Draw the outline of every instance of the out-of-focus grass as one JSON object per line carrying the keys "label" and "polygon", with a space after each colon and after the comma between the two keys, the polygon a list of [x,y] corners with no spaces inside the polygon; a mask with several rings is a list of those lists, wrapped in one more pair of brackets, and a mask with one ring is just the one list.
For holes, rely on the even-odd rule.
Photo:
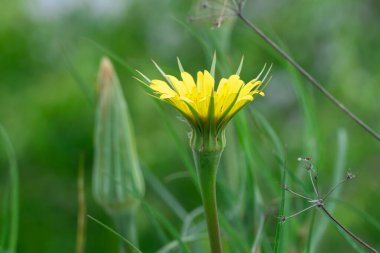
{"label": "out-of-focus grass", "polygon": [[5,252],[13,253],[17,252],[18,235],[19,225],[19,174],[16,155],[10,139],[5,129],[0,124],[0,137],[3,148],[6,154],[6,158],[8,159],[8,175],[6,184],[4,189],[1,189],[3,194],[2,206],[2,215],[1,219],[3,224],[0,231],[1,232],[0,251]]}
{"label": "out-of-focus grass", "polygon": [[[169,74],[178,73],[175,58],[179,56],[185,69],[192,73],[201,68],[208,69],[212,54],[216,49],[221,69],[216,73],[231,74],[235,72],[241,56],[246,56],[241,76],[246,80],[256,75],[264,62],[274,62],[273,79],[266,92],[267,96],[252,103],[252,114],[245,109],[229,130],[228,148],[224,155],[218,188],[218,194],[224,228],[231,252],[247,252],[255,242],[254,236],[243,233],[246,219],[254,220],[249,231],[256,233],[262,224],[262,216],[266,214],[259,244],[263,252],[272,252],[277,218],[275,209],[279,208],[281,193],[281,147],[288,146],[288,181],[302,190],[305,184],[298,173],[296,157],[312,155],[316,160],[321,178],[321,188],[328,189],[337,170],[336,133],[338,128],[345,127],[348,140],[345,168],[352,167],[358,178],[346,186],[336,204],[335,214],[347,226],[377,247],[380,233],[377,229],[379,206],[374,204],[379,197],[377,184],[380,147],[377,143],[347,119],[323,97],[314,91],[249,31],[237,22],[228,21],[221,29],[211,29],[208,22],[187,24],[186,18],[190,13],[191,2],[187,1],[136,1],[118,17],[102,12],[94,14],[79,6],[52,19],[39,14],[37,2],[6,1],[0,12],[0,119],[8,131],[19,155],[20,173],[20,232],[18,248],[20,252],[68,252],[74,250],[76,231],[76,164],[78,155],[85,151],[87,159],[86,175],[91,175],[93,112],[68,69],[66,57],[87,89],[94,90],[98,61],[105,52],[90,40],[97,43],[119,58],[117,68],[134,121],[139,152],[143,162],[178,203],[187,213],[184,219],[177,218],[179,209],[161,199],[155,188],[150,185],[146,200],[171,221],[180,236],[183,221],[187,221],[186,231],[204,233],[204,224],[199,213],[190,223],[189,214],[196,215],[200,202],[195,183],[190,175],[166,182],[164,178],[180,171],[190,171],[192,166],[186,133],[188,127],[176,119],[176,113],[166,107],[158,109],[153,100],[146,95],[122,62],[153,77],[159,77],[149,59],[157,60]],[[376,26],[379,20],[380,10],[378,2],[360,2],[352,0],[319,1],[314,3],[283,1],[248,1],[245,12],[265,30],[276,35],[294,56],[325,84],[329,90],[342,100],[375,129],[380,129],[379,110],[377,103],[380,57],[380,33]],[[153,252],[166,244],[170,246],[173,238],[159,222],[147,214],[141,214],[139,218],[140,237],[142,252]],[[284,247],[290,251],[307,246],[311,212],[284,224]],[[116,252],[117,238],[96,224],[88,223],[88,252]],[[331,224],[327,224],[325,232],[318,243],[317,252],[333,248],[338,252],[352,250]],[[108,224],[107,216],[89,199],[88,208],[93,216]],[[200,239],[192,244],[194,252],[208,246],[203,238],[192,237],[188,232],[185,240]],[[302,207],[304,203],[286,198],[285,213]],[[324,223],[324,217],[316,213],[314,224]],[[1,170],[1,190],[5,184],[5,170]],[[90,178],[86,177],[86,192],[90,192]],[[8,161],[1,158],[1,166]],[[311,250],[315,239],[311,236]],[[30,16],[30,8],[36,10]],[[246,209],[247,205],[255,209]]]}

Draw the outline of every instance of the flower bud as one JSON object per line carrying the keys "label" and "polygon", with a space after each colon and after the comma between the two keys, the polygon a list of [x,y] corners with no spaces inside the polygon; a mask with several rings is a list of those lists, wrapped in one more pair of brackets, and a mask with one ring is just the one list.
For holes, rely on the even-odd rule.
{"label": "flower bud", "polygon": [[111,63],[108,58],[102,58],[98,80],[98,94],[95,133],[95,146],[93,176],[93,193],[95,200],[109,212],[113,214],[124,212],[129,210],[138,206],[141,198],[144,194],[145,188],[143,177],[140,168],[134,138],[134,133],[127,106],[119,81]]}

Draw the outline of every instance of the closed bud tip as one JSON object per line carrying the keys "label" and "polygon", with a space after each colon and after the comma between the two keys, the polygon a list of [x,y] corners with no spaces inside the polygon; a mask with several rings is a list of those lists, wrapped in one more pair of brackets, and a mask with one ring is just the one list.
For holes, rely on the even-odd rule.
{"label": "closed bud tip", "polygon": [[113,68],[111,61],[105,56],[101,61],[98,79],[99,96],[98,98],[95,131],[95,145],[93,179],[93,191],[94,197],[98,203],[111,213],[121,213],[138,206],[145,191],[145,187],[136,149],[133,127],[127,104],[116,73]]}
{"label": "closed bud tip", "polygon": [[114,76],[115,75],[113,66],[109,58],[107,57],[103,57],[101,61],[100,67],[98,75],[98,92],[100,92],[106,87],[110,85],[112,85],[112,80]]}

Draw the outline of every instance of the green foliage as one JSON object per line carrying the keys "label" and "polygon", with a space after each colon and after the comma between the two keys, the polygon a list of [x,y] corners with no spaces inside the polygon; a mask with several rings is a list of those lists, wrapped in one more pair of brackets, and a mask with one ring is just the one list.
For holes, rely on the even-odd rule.
{"label": "green foliage", "polygon": [[[308,203],[283,194],[283,165],[287,146],[287,183],[308,194],[311,190],[297,161],[297,157],[312,156],[319,171],[321,189],[328,189],[338,181],[346,169],[352,168],[358,178],[338,190],[327,203],[327,208],[346,226],[376,248],[380,247],[378,239],[380,235],[378,179],[379,146],[318,93],[261,40],[237,21],[226,19],[220,29],[211,29],[212,18],[199,22],[186,23],[187,15],[211,15],[207,9],[198,14],[188,1],[133,1],[129,8],[118,6],[118,1],[110,1],[110,7],[78,6],[59,6],[43,9],[42,4],[30,5],[21,1],[6,1],[0,11],[0,119],[10,136],[18,155],[18,167],[10,141],[2,139],[7,155],[0,158],[0,251],[16,252],[16,243],[19,252],[73,252],[75,246],[76,208],[76,164],[79,154],[86,153],[86,174],[91,175],[93,152],[93,106],[96,100],[95,83],[99,59],[105,54],[113,59],[128,103],[140,160],[145,168],[143,173],[147,183],[147,192],[137,219],[140,252],[206,252],[208,248],[206,228],[194,166],[186,133],[190,130],[187,125],[176,118],[177,112],[149,97],[131,76],[138,76],[137,69],[153,79],[159,77],[150,59],[158,60],[167,74],[178,75],[176,56],[182,59],[181,67],[192,74],[201,69],[208,69],[215,51],[218,56],[215,72],[217,78],[240,71],[244,81],[252,80],[265,62],[273,63],[272,80],[266,90],[266,96],[242,111],[227,130],[227,146],[222,159],[217,181],[217,193],[225,253],[271,252],[326,252],[334,248],[335,252],[363,251],[344,232],[340,233],[320,212],[309,212],[280,224],[277,216],[305,208]],[[311,3],[303,1],[278,3],[274,1],[248,1],[243,12],[272,37],[346,105],[376,129],[380,129],[378,100],[380,69],[380,33],[376,25],[379,21],[380,7],[378,1],[323,0]],[[102,226],[111,223],[101,208],[88,196],[88,212],[104,225],[98,226],[88,223],[86,252],[116,252],[118,236],[116,229]],[[86,193],[90,196],[92,181],[86,177]],[[237,66],[244,54],[244,67]],[[184,176],[172,177],[178,171]]]}
{"label": "green foliage", "polygon": [[2,146],[5,151],[8,161],[8,168],[9,166],[8,175],[8,182],[9,182],[3,192],[3,196],[5,196],[3,199],[2,218],[3,224],[0,231],[1,233],[0,252],[16,253],[17,249],[18,234],[19,226],[19,174],[16,155],[13,147],[9,137],[3,126],[0,125],[0,135]]}

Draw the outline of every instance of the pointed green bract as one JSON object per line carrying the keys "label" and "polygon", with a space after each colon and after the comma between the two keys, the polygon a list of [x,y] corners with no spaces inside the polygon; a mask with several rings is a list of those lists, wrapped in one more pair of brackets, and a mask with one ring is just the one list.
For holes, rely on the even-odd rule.
{"label": "pointed green bract", "polygon": [[163,76],[173,89],[177,91],[178,92],[175,87],[167,76],[167,75],[161,68],[153,59],[152,61],[153,63],[162,76]]}
{"label": "pointed green bract", "polygon": [[239,66],[236,72],[236,75],[240,75],[243,65],[244,61],[244,55],[243,55],[240,62]]}
{"label": "pointed green bract", "polygon": [[210,70],[210,74],[215,78],[215,74],[216,60],[216,52],[214,52],[213,58]]}
{"label": "pointed green bract", "polygon": [[179,57],[177,57],[177,61],[179,69],[181,72],[185,72],[183,67],[180,61]]}

